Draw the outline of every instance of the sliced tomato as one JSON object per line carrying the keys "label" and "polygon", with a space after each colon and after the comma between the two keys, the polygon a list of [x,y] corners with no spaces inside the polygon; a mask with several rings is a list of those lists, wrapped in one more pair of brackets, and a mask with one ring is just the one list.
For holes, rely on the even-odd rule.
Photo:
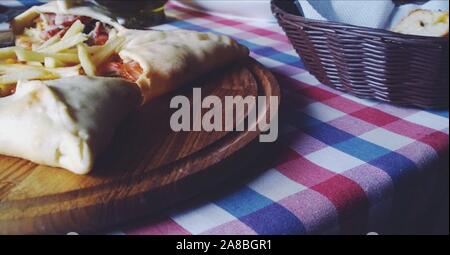
{"label": "sliced tomato", "polygon": [[131,61],[124,63],[118,56],[114,56],[111,60],[106,62],[100,69],[100,73],[103,75],[113,77],[120,77],[132,82],[136,82],[143,73],[142,69],[138,63],[134,61]]}
{"label": "sliced tomato", "polygon": [[40,34],[41,39],[45,40],[45,41],[51,38],[59,33],[61,33],[61,36],[63,36],[68,29],[69,28],[54,27],[52,28],[50,28],[44,31]]}
{"label": "sliced tomato", "polygon": [[105,45],[109,38],[109,35],[103,24],[99,22],[97,22],[93,31],[90,33],[91,37],[89,38],[88,45],[92,46],[95,45]]}
{"label": "sliced tomato", "polygon": [[106,44],[107,40],[108,42],[109,36],[108,34],[102,34],[100,35],[96,37],[95,37],[94,41],[94,45],[101,45],[99,46]]}
{"label": "sliced tomato", "polygon": [[119,62],[110,62],[102,66],[100,73],[104,76],[115,77],[121,77],[121,71],[123,63]]}
{"label": "sliced tomato", "polygon": [[138,80],[141,75],[142,75],[143,71],[141,67],[138,62],[133,61],[131,61],[123,64],[122,73],[122,77],[126,79],[134,82]]}

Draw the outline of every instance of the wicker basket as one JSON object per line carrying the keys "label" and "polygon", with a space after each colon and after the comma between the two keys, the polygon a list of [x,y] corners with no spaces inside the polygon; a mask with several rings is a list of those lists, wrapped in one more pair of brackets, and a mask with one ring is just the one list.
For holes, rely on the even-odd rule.
{"label": "wicker basket", "polygon": [[362,98],[372,98],[397,104],[425,108],[448,108],[449,102],[449,67],[448,38],[426,37],[394,33],[386,30],[362,27],[333,22],[312,20],[299,16],[291,1],[279,0],[272,0],[272,9],[275,16],[304,62],[306,68],[322,83],[343,91],[346,91]]}

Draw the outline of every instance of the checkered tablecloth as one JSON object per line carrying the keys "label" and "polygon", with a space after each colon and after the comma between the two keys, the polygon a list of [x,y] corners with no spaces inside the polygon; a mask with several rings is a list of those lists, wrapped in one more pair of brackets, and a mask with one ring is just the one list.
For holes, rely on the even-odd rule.
{"label": "checkered tablecloth", "polygon": [[440,209],[442,195],[448,192],[448,185],[441,176],[449,169],[441,171],[439,165],[448,158],[449,132],[448,111],[424,111],[412,108],[405,108],[357,98],[322,85],[308,73],[280,27],[276,23],[252,21],[225,18],[187,9],[170,3],[167,9],[169,16],[174,18],[170,23],[160,26],[159,29],[174,29],[178,28],[202,31],[210,31],[231,36],[251,49],[252,56],[271,70],[279,80],[284,95],[281,110],[281,140],[283,147],[275,157],[278,163],[274,166],[270,166],[261,174],[239,189],[225,195],[218,199],[165,216],[160,219],[140,222],[114,233],[120,234],[325,234],[352,233],[361,234],[373,231],[383,233],[396,232],[424,221],[430,223]]}

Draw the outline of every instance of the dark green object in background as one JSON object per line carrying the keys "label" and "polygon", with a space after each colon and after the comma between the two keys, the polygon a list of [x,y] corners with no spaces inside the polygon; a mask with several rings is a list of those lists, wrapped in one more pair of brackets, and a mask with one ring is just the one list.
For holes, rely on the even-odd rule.
{"label": "dark green object in background", "polygon": [[167,0],[96,0],[97,3],[101,5],[107,9],[116,16],[125,27],[132,28],[143,28],[160,24],[165,21],[165,17],[164,6],[167,2]]}

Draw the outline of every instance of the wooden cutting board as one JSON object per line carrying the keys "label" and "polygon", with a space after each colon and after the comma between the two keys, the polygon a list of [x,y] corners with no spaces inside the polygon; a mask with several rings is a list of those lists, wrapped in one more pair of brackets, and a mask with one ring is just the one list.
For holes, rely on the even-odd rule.
{"label": "wooden cutting board", "polygon": [[[124,222],[156,212],[190,198],[203,191],[203,187],[210,187],[226,178],[239,178],[240,173],[225,167],[216,167],[231,155],[237,152],[247,145],[259,135],[259,131],[229,132],[174,132],[170,127],[170,117],[176,109],[170,109],[170,99],[176,95],[187,95],[192,101],[193,87],[202,87],[202,98],[211,95],[216,95],[224,101],[224,96],[279,96],[279,87],[272,74],[255,61],[250,59],[241,63],[237,63],[222,71],[213,73],[180,91],[158,99],[130,116],[119,128],[109,149],[99,159],[92,174],[85,176],[78,176],[64,170],[34,164],[25,160],[0,155],[0,234],[46,234],[75,232],[84,233],[113,227]],[[258,117],[259,122],[269,112],[268,107]],[[241,121],[245,121],[245,116],[241,116]]]}

